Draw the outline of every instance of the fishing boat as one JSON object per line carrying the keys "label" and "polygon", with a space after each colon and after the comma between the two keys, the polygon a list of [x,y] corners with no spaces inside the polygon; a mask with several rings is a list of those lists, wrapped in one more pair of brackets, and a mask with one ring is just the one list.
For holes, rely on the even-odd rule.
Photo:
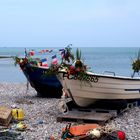
{"label": "fishing boat", "polygon": [[63,85],[64,88],[66,92],[70,95],[73,100],[77,105],[82,107],[86,107],[100,100],[127,100],[140,99],[140,78],[135,78],[119,76],[103,74],[97,74],[90,72],[86,72],[86,79],[88,80],[78,80],[76,75],[69,75],[66,71],[62,70],[59,73],[59,79]]}
{"label": "fishing boat", "polygon": [[48,69],[39,67],[27,66],[26,67],[23,71],[23,72],[30,83],[30,84],[37,92],[39,96],[47,97],[52,98],[60,98],[62,94],[62,86],[58,79],[57,78],[55,74],[47,75],[42,75],[48,72],[50,70]]}
{"label": "fishing boat", "polygon": [[[73,100],[78,106],[82,107],[86,107],[96,102],[97,101],[107,100],[111,101],[122,100],[130,101],[131,100],[140,99],[140,77],[134,77],[134,74],[130,77],[118,76],[114,75],[116,74],[108,71],[106,73],[102,74],[97,74],[89,71],[81,60],[81,53],[77,48],[76,57],[76,61],[74,62],[74,66],[67,65],[66,69],[65,67],[59,71],[59,77],[58,77],[63,86],[64,90]],[[133,67],[134,72],[139,72],[140,70],[140,51],[139,53],[138,58],[139,59],[134,61],[132,65]]]}
{"label": "fishing boat", "polygon": [[22,62],[20,63],[18,63],[25,76],[32,87],[37,91],[37,95],[39,96],[51,98],[60,98],[62,94],[62,86],[58,79],[57,78],[55,73],[53,74],[52,72],[49,76],[48,73],[50,72],[50,68],[43,67],[39,66],[33,64],[33,62],[30,62],[30,64],[26,58],[23,59],[22,57]]}
{"label": "fishing boat", "polygon": [[[57,76],[58,69],[60,66],[60,64],[58,64],[58,61],[55,54],[52,57],[52,61],[50,65],[48,65],[47,60],[46,58],[43,59],[32,57],[35,53],[34,50],[31,50],[28,54],[25,48],[25,57],[23,58],[16,57],[14,58],[16,63],[17,64],[19,65],[27,79],[31,86],[36,90],[38,95],[40,96],[54,98],[60,98],[62,95],[62,85],[58,79]],[[74,57],[70,54],[69,53],[71,50],[70,46],[72,45],[70,44],[64,49],[60,49],[61,55],[65,56],[65,59],[69,60],[68,56],[69,57],[70,55],[72,59]],[[43,54],[45,52],[52,52],[52,50],[43,50]],[[62,61],[63,63],[63,59],[62,57]]]}

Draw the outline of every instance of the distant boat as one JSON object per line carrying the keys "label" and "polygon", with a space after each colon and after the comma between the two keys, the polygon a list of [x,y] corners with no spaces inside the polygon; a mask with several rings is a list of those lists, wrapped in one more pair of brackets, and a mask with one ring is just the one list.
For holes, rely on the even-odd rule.
{"label": "distant boat", "polygon": [[12,58],[12,56],[4,55],[0,55],[0,59],[11,58]]}
{"label": "distant boat", "polygon": [[47,68],[40,67],[34,66],[29,63],[25,64],[24,63],[24,67],[20,65],[21,68],[24,74],[32,87],[36,90],[38,95],[43,97],[54,98],[60,98],[62,94],[62,86],[58,79],[57,78],[55,74],[47,75],[44,74],[47,73],[49,69]]}
{"label": "distant boat", "polygon": [[78,80],[76,76],[74,75],[67,75],[69,74],[65,71],[61,70],[59,73],[59,79],[63,85],[64,88],[71,97],[76,104],[81,107],[86,107],[96,102],[96,101],[109,100],[127,100],[140,99],[140,78],[135,78],[119,76],[112,75],[96,74],[91,72],[87,72],[86,75],[88,80],[84,80],[82,81]]}

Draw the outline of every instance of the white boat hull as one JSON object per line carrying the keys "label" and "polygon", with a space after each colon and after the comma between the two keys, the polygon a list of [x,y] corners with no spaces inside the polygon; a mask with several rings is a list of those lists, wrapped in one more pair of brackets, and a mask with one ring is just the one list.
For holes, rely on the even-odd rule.
{"label": "white boat hull", "polygon": [[74,79],[71,75],[69,80],[67,77],[63,75],[65,74],[60,72],[59,75],[59,79],[65,90],[69,91],[68,92],[72,97],[75,102],[78,106],[84,107],[88,106],[98,100],[107,100],[105,99],[112,100],[120,100],[124,99],[128,100],[135,99],[140,99],[140,79],[138,78],[121,77],[117,76],[104,75],[96,74],[89,72],[87,74],[89,77],[95,79],[95,82],[92,81],[88,82],[84,80],[83,81],[77,80]]}

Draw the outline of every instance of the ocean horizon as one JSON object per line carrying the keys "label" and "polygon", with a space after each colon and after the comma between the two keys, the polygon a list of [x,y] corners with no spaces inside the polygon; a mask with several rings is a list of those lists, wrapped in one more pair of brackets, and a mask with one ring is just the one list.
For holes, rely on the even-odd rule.
{"label": "ocean horizon", "polygon": [[[104,74],[103,73],[106,71],[114,72],[116,75],[125,76],[131,76],[133,72],[132,69],[132,65],[131,67],[132,62],[137,56],[139,49],[138,47],[87,47],[82,47],[78,49],[80,49],[82,53],[82,60],[90,67],[92,72]],[[14,65],[14,61],[15,60],[7,58],[9,59],[0,59],[0,82],[26,82],[26,79],[21,70],[19,67]],[[25,48],[23,47],[4,47],[0,48],[0,56],[19,56],[23,57],[25,53]],[[44,54],[41,56],[38,52],[39,50],[46,49],[51,49],[53,50],[52,54],[55,54],[59,57],[58,52],[59,49],[63,49],[58,47],[52,48],[36,47],[32,48],[28,47],[27,50],[28,51],[32,49],[35,51],[35,56],[43,58],[44,57],[46,57],[51,54]],[[72,50],[75,55],[76,47],[72,47]]]}

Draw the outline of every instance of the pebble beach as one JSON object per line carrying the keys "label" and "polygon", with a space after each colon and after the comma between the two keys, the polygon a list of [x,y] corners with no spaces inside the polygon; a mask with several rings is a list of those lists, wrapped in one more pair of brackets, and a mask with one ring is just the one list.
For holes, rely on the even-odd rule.
{"label": "pebble beach", "polygon": [[[29,89],[27,93],[26,92],[26,83],[5,83],[1,82],[0,85],[0,106],[5,106],[10,107],[13,105],[15,105],[20,108],[23,108],[25,115],[24,123],[28,125],[27,130],[21,132],[21,136],[26,140],[49,140],[50,135],[54,135],[56,136],[61,134],[61,132],[62,128],[66,126],[68,124],[66,122],[62,123],[57,122],[57,117],[60,113],[58,109],[58,104],[60,100],[61,99],[53,99],[43,98],[37,97],[37,93],[36,92],[33,88],[29,87]],[[128,139],[129,140],[140,140],[140,107],[135,107],[133,108],[128,110],[122,114],[121,114],[116,118],[110,121],[107,125],[109,125],[125,132]]]}

